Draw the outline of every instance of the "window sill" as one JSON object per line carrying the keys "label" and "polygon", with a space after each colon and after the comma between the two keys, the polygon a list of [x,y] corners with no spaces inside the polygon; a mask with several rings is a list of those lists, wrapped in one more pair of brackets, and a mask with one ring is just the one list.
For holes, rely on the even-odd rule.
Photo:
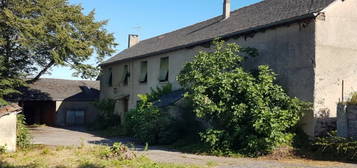
{"label": "window sill", "polygon": [[159,81],[160,84],[168,84],[169,83],[168,79],[167,81]]}

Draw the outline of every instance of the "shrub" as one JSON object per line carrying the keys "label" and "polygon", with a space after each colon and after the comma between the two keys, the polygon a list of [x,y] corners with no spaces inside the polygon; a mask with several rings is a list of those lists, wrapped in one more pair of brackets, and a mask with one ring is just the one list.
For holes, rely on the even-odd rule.
{"label": "shrub", "polygon": [[90,128],[95,129],[101,129],[101,130],[110,128],[117,127],[120,125],[120,116],[114,113],[115,103],[116,101],[112,99],[104,99],[94,103],[94,105],[99,111],[98,117],[97,118],[95,122],[90,125]]}
{"label": "shrub", "polygon": [[350,99],[346,102],[347,104],[356,105],[357,105],[357,92],[353,92],[355,93],[352,93],[352,95]]}
{"label": "shrub", "polygon": [[298,123],[306,104],[298,99],[289,97],[285,92],[281,86],[275,83],[276,75],[268,66],[263,65],[258,67],[258,70],[251,72],[245,70],[242,65],[245,59],[249,56],[257,56],[257,50],[249,48],[242,48],[236,44],[232,43],[227,44],[222,41],[215,41],[215,51],[211,52],[201,52],[195,56],[192,62],[187,63],[178,77],[180,84],[188,91],[186,97],[193,101],[194,111],[197,116],[205,120],[210,125],[206,130],[200,133],[202,141],[213,151],[217,151],[221,153],[228,153],[231,151],[236,151],[247,155],[254,156],[260,155],[268,153],[281,144],[288,143],[292,140],[293,134],[288,131]]}
{"label": "shrub", "polygon": [[24,115],[20,114],[18,114],[17,117],[17,139],[16,137],[17,146],[20,148],[28,148],[30,146],[31,142],[31,138],[32,138],[27,127],[25,125],[25,119]]}
{"label": "shrub", "polygon": [[[131,135],[142,143],[157,144],[171,144],[176,141],[177,141],[178,137],[182,136],[187,129],[187,122],[184,121],[185,119],[178,118],[171,115],[167,109],[160,109],[152,103],[156,101],[161,97],[171,92],[172,88],[169,83],[161,88],[151,89],[151,93],[142,95],[138,95],[140,100],[138,103],[136,108],[130,111],[126,115],[125,125],[128,134]],[[186,120],[189,122],[192,120],[188,119]]]}
{"label": "shrub", "polygon": [[123,144],[119,142],[115,142],[111,147],[106,149],[102,154],[103,157],[108,159],[112,159],[114,158],[120,160],[131,160],[136,158],[136,154],[129,149],[128,147]]}
{"label": "shrub", "polygon": [[[168,113],[164,111],[160,111],[159,108],[155,107],[152,102],[150,102],[147,95],[139,95],[140,101],[137,106],[136,109],[132,110],[127,113],[126,118],[125,126],[127,129],[127,133],[131,135],[142,143],[146,142],[150,144],[162,144],[169,143],[165,137],[167,132],[173,133],[175,132],[170,130],[173,128],[172,125],[173,120]],[[176,136],[171,134],[170,139],[176,138]]]}
{"label": "shrub", "polygon": [[4,146],[0,146],[0,155],[5,153],[7,149],[6,145]]}
{"label": "shrub", "polygon": [[316,139],[313,145],[317,151],[323,154],[325,154],[335,158],[341,158],[354,161],[357,161],[357,141],[349,138],[345,138],[336,136],[336,132],[331,132],[325,137],[320,137]]}

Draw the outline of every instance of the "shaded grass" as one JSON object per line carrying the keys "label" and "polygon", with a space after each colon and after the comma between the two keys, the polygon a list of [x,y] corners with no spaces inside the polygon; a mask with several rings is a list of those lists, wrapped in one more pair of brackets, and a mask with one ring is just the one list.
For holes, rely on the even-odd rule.
{"label": "shaded grass", "polygon": [[94,146],[72,147],[55,147],[40,145],[34,145],[27,149],[19,151],[15,153],[8,153],[0,155],[0,167],[3,168],[68,168],[135,168],[195,168],[195,166],[156,163],[143,156],[139,156],[135,159],[131,160],[105,159],[102,157],[103,151],[105,151],[107,147],[103,146]]}

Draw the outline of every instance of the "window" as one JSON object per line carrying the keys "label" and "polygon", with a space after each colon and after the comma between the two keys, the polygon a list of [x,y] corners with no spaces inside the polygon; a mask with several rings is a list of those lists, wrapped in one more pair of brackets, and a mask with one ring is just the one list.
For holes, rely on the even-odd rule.
{"label": "window", "polygon": [[169,73],[169,58],[167,57],[163,58],[161,58],[160,61],[160,68],[159,81],[162,82],[168,81]]}
{"label": "window", "polygon": [[141,68],[139,82],[142,83],[147,83],[148,74],[147,71],[148,71],[147,68],[148,62],[146,61],[142,61],[141,64]]}
{"label": "window", "polygon": [[123,73],[123,77],[122,75],[123,78],[122,80],[124,84],[124,85],[128,85],[130,75],[129,70],[129,65],[124,65]]}
{"label": "window", "polygon": [[109,68],[109,72],[108,85],[110,87],[112,87],[112,82],[113,84],[112,79],[112,68]]}

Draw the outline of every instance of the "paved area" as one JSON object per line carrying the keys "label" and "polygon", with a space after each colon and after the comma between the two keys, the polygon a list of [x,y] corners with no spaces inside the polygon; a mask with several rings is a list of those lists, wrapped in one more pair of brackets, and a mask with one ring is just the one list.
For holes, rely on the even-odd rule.
{"label": "paved area", "polygon": [[356,168],[357,166],[356,164],[350,164],[335,162],[317,161],[297,159],[277,160],[258,159],[246,158],[231,158],[223,157],[207,156],[188,154],[178,152],[174,152],[159,150],[150,150],[142,153],[149,157],[152,161],[167,163],[177,163],[191,165],[197,165],[213,167],[222,168]]}
{"label": "paved area", "polygon": [[119,141],[123,142],[127,142],[130,140],[128,139],[118,139],[114,138],[112,139],[108,139],[103,137],[97,136],[94,132],[88,131],[86,129],[79,127],[63,128],[59,128],[43,126],[38,126],[40,127],[31,127],[30,130],[31,134],[33,138],[32,143],[35,144],[41,144],[55,146],[73,146],[86,145],[97,144],[110,145],[114,143]]}
{"label": "paved area", "polygon": [[[193,165],[198,165],[203,167],[210,166],[208,167],[227,168],[320,168],[324,167],[329,168],[357,168],[357,164],[350,164],[335,162],[329,162],[294,159],[284,160],[270,160],[262,159],[240,158],[232,158],[209,156],[196,155],[166,150],[158,147],[150,147],[148,151],[142,151],[142,146],[136,146],[139,153],[147,156],[152,160],[157,162],[182,164]],[[65,146],[77,146],[82,144],[87,145],[101,144],[108,145],[119,141],[124,143],[131,142],[127,139],[117,138],[109,139],[95,135],[95,133],[86,130],[82,128],[56,128],[43,126],[43,127],[30,128],[33,138],[33,144],[39,144]]]}

